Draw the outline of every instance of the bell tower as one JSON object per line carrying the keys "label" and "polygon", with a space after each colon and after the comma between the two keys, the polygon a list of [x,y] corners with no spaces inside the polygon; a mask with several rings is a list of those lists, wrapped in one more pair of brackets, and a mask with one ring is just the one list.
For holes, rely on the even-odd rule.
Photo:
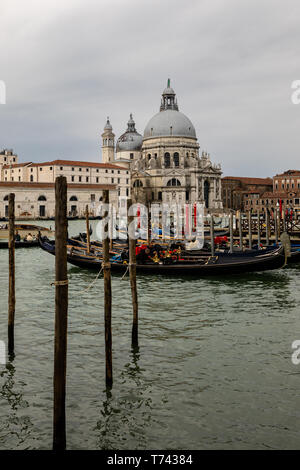
{"label": "bell tower", "polygon": [[107,121],[102,134],[102,162],[105,163],[112,163],[114,160],[114,139],[115,135],[112,130],[112,127],[109,120],[109,117],[107,117]]}

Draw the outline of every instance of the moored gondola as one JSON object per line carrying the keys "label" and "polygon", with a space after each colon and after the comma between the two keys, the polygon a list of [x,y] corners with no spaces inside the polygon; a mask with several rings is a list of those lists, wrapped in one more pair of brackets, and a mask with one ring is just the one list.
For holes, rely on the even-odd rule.
{"label": "moored gondola", "polygon": [[[255,256],[251,253],[248,257],[244,254],[232,256],[229,254],[221,256],[217,256],[204,255],[195,259],[191,259],[187,257],[155,262],[150,259],[142,263],[138,262],[136,267],[137,273],[177,275],[197,276],[218,275],[227,275],[259,271],[271,270],[280,268],[285,265],[284,247],[276,247],[268,251],[258,250]],[[93,270],[100,270],[102,265],[102,257],[100,252],[96,255],[90,254],[73,246],[68,250],[67,259],[69,263],[81,268]],[[120,259],[111,259],[111,270],[114,272],[125,272],[128,266],[127,261]],[[55,256],[55,244],[40,238],[39,242],[42,249]]]}

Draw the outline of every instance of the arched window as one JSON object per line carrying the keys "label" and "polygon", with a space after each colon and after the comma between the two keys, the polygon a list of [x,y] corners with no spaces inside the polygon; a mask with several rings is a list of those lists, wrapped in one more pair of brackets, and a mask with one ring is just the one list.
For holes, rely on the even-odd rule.
{"label": "arched window", "polygon": [[8,201],[8,195],[6,195],[3,200],[6,201]]}
{"label": "arched window", "polygon": [[72,196],[71,196],[69,200],[72,201],[78,201],[78,198],[74,195]]}
{"label": "arched window", "polygon": [[47,201],[46,197],[44,195],[40,195],[38,198],[38,201]]}
{"label": "arched window", "polygon": [[151,154],[148,154],[148,160],[152,159],[151,158]]}
{"label": "arched window", "polygon": [[133,187],[142,187],[143,185],[142,181],[140,180],[135,180],[133,184]]}
{"label": "arched window", "polygon": [[174,165],[175,167],[179,167],[179,156],[178,152],[175,152],[173,157],[174,161]]}
{"label": "arched window", "polygon": [[175,178],[170,179],[167,183],[167,186],[181,186],[181,184],[179,180]]}
{"label": "arched window", "polygon": [[169,168],[170,166],[170,155],[167,151],[167,153],[165,153],[164,158],[164,164],[166,168]]}

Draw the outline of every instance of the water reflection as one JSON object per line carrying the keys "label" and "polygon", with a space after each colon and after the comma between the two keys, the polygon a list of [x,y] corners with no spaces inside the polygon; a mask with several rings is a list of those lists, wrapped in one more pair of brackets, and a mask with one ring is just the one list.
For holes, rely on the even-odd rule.
{"label": "water reflection", "polygon": [[101,417],[97,422],[96,429],[98,433],[98,439],[97,446],[99,449],[126,448],[147,448],[146,428],[151,424],[152,399],[150,395],[151,391],[151,384],[148,385],[143,377],[143,371],[139,364],[140,356],[140,352],[138,347],[131,350],[131,361],[126,364],[120,374],[120,379],[121,384],[115,384],[115,388],[111,391],[105,389],[105,399],[100,410]]}
{"label": "water reflection", "polygon": [[29,407],[29,403],[23,398],[23,391],[24,383],[20,382],[21,387],[18,387],[15,381],[15,374],[16,370],[11,359],[6,365],[4,370],[0,373],[1,383],[3,379],[2,387],[0,388],[1,408],[6,410],[5,415],[2,417],[0,427],[0,440],[1,448],[16,448],[22,445],[30,436],[33,425],[28,415],[25,415],[23,410]]}

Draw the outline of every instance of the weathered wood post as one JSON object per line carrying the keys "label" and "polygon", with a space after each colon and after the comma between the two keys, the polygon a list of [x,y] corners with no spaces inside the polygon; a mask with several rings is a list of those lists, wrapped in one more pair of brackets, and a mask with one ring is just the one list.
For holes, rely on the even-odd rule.
{"label": "weathered wood post", "polygon": [[88,205],[86,205],[86,212],[85,210],[86,216],[86,225],[87,241],[87,252],[90,253],[90,238],[89,221],[89,212]]}
{"label": "weathered wood post", "polygon": [[275,238],[275,242],[277,246],[278,243],[278,238],[279,240],[278,233],[278,210],[276,207],[274,217],[274,226]]}
{"label": "weathered wood post", "polygon": [[66,373],[67,345],[67,325],[68,303],[67,253],[67,182],[66,177],[60,176],[56,178],[55,187],[55,285],[55,336],[54,359],[54,405],[53,428],[53,450],[64,450],[66,447],[66,430],[65,407]]}
{"label": "weathered wood post", "polygon": [[260,218],[260,212],[258,209],[257,214],[257,236],[258,242],[257,240],[258,248],[258,249],[262,248],[260,247],[261,241],[261,235]]}
{"label": "weathered wood post", "polygon": [[[106,387],[111,388],[113,383],[112,362],[112,341],[111,318],[112,311],[111,288],[111,269],[109,249],[110,244],[109,235],[109,221],[107,220],[104,227],[104,238],[102,242],[103,244],[103,264],[102,262],[104,277],[104,313],[105,335],[106,370]],[[109,211],[108,207],[109,203],[109,191],[104,189],[103,194],[103,203],[108,206],[104,208],[104,212],[103,217],[108,219],[109,215]]]}
{"label": "weathered wood post", "polygon": [[230,253],[234,252],[233,251],[233,211],[230,211]]}
{"label": "weathered wood post", "polygon": [[270,242],[269,240],[270,234],[270,220],[269,211],[267,207],[266,212],[266,246],[268,246]]}
{"label": "weathered wood post", "polygon": [[9,284],[8,307],[8,355],[14,355],[14,330],[15,308],[15,194],[10,192],[8,200],[9,208],[8,206],[9,226]]}
{"label": "weathered wood post", "polygon": [[[132,348],[138,347],[138,299],[137,295],[136,272],[136,240],[130,236],[129,229],[128,230],[129,255],[129,270],[131,290],[133,311],[132,336]],[[128,213],[128,228],[130,223],[132,223],[134,219],[133,215],[129,215],[129,211]],[[132,200],[128,198],[127,203],[127,209],[128,211],[132,204]]]}
{"label": "weathered wood post", "polygon": [[249,209],[248,216],[248,228],[249,244],[249,249],[252,249],[252,215],[250,210]]}
{"label": "weathered wood post", "polygon": [[240,210],[239,215],[239,242],[240,248],[242,251],[243,247],[243,240],[242,223],[242,214]]}
{"label": "weathered wood post", "polygon": [[215,254],[214,237],[214,219],[212,214],[210,214],[210,229],[211,247],[211,256],[214,256]]}
{"label": "weathered wood post", "polygon": [[282,220],[282,232],[283,234],[286,230],[286,215],[284,210],[283,209]]}

